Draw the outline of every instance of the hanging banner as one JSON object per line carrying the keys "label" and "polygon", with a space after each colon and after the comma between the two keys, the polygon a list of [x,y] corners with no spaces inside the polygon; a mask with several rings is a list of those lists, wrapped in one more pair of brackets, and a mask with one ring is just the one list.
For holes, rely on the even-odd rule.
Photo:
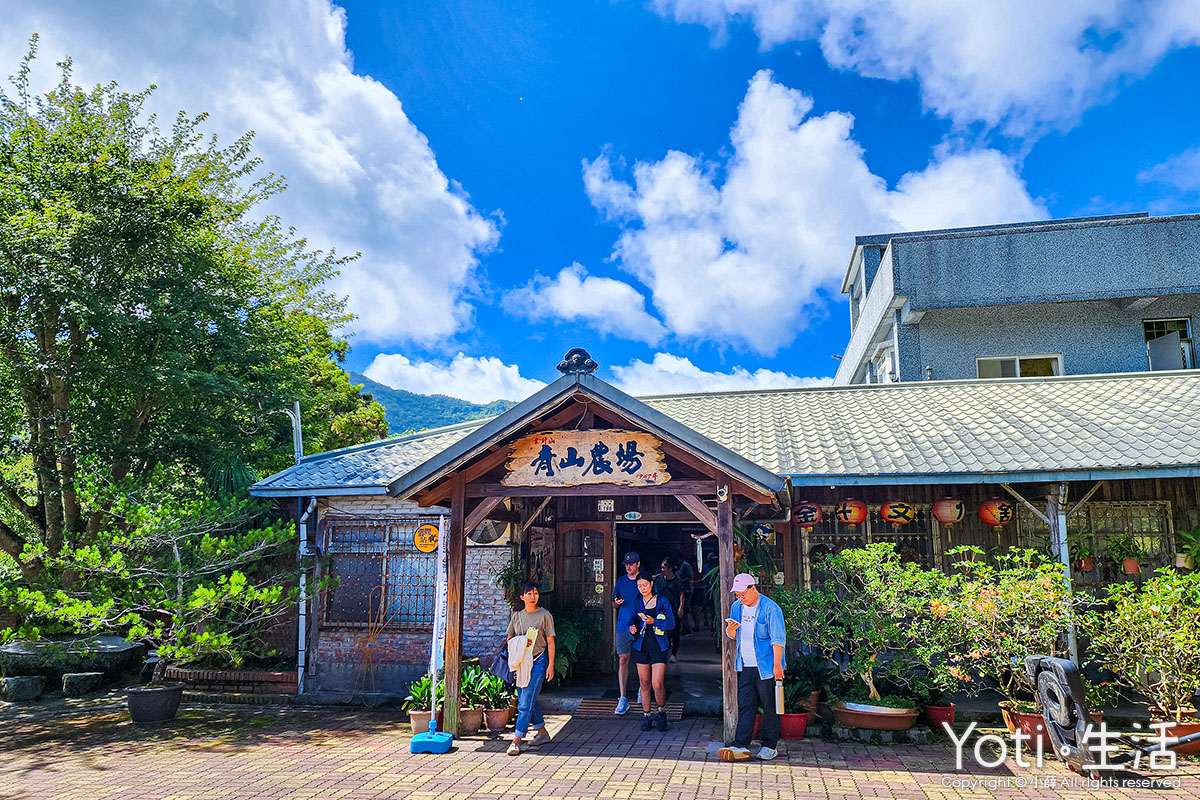
{"label": "hanging banner", "polygon": [[539,486],[558,487],[602,484],[632,486],[660,485],[669,482],[670,478],[661,449],[661,441],[647,433],[607,429],[603,430],[576,430],[543,432],[524,437],[513,444],[506,467],[508,473],[501,482],[507,486]]}

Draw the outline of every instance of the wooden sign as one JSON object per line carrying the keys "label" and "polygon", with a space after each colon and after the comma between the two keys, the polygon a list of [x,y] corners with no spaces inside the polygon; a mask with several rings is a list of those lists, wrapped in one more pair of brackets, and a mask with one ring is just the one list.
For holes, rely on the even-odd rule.
{"label": "wooden sign", "polygon": [[590,430],[547,431],[524,437],[513,444],[506,467],[508,473],[501,482],[508,486],[574,486],[600,484],[632,486],[649,486],[667,483],[670,479],[661,449],[661,441],[646,433],[607,429]]}

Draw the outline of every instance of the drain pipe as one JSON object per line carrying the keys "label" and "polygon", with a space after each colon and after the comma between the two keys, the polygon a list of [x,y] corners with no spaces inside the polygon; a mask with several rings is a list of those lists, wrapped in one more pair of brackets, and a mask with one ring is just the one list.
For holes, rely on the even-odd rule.
{"label": "drain pipe", "polygon": [[317,498],[313,497],[307,508],[300,517],[298,523],[298,529],[299,549],[298,558],[301,568],[299,579],[298,615],[297,684],[297,694],[303,694],[306,663],[307,598],[307,568],[302,559],[312,554],[308,547],[307,526],[307,521],[317,504]]}

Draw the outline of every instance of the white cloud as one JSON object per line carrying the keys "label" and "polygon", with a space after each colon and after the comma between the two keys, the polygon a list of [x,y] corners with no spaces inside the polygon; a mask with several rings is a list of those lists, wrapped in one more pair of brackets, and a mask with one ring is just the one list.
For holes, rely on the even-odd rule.
{"label": "white cloud", "polygon": [[544,386],[543,382],[522,377],[518,365],[506,365],[496,357],[469,357],[460,352],[450,362],[414,361],[401,354],[378,354],[364,372],[368,378],[391,387],[423,394],[443,394],[477,403],[485,403],[500,399],[521,401]]}
{"label": "white cloud", "polygon": [[1047,2],[1043,0],[1007,0],[1003,2],[963,2],[959,0],[654,0],[657,12],[681,22],[697,22],[721,31],[734,20],[750,20],[764,49],[788,42],[816,41],[830,66],[888,80],[918,79],[926,107],[963,125],[981,121],[990,127],[1004,126],[1010,133],[1025,134],[1044,123],[1068,125],[1126,80],[1145,74],[1169,51],[1200,43],[1200,18],[1194,0],[1098,0],[1091,2]]}
{"label": "white cloud", "polygon": [[1138,180],[1144,182],[1156,182],[1169,185],[1185,193],[1200,192],[1200,147],[1184,151],[1149,169],[1139,173]]}
{"label": "white cloud", "polygon": [[613,256],[652,292],[652,302],[670,331],[684,338],[730,344],[769,355],[792,342],[805,323],[820,288],[835,287],[844,272],[855,234],[1007,222],[1047,217],[1045,206],[1031,198],[1011,159],[993,150],[954,151],[943,146],[924,170],[904,175],[893,190],[867,167],[862,147],[850,136],[854,117],[838,111],[811,118],[812,99],[774,81],[769,71],[754,75],[731,133],[733,153],[723,164],[708,163],[686,153],[671,151],[659,162],[635,164],[632,183],[614,177],[607,153],[584,165],[584,187],[594,205],[623,227]]}
{"label": "white cloud", "polygon": [[57,77],[54,61],[69,53],[74,58],[76,79],[86,84],[116,80],[128,91],[158,84],[148,107],[168,123],[179,109],[212,112],[206,127],[227,141],[251,128],[257,132],[255,149],[266,169],[286,176],[290,188],[268,207],[320,248],[336,247],[343,255],[362,250],[362,258],[346,267],[335,288],[349,296],[351,310],[360,315],[355,330],[366,340],[436,342],[469,325],[472,313],[470,298],[479,256],[495,244],[498,225],[475,210],[462,190],[442,173],[427,139],[407,117],[399,99],[378,81],[352,73],[352,54],[345,48],[345,12],[324,0],[265,0],[243,3],[156,1],[136,5],[101,3],[12,3],[6,9],[0,32],[0,75],[14,71],[32,32],[42,33],[36,79],[47,88]]}
{"label": "white cloud", "polygon": [[832,378],[801,377],[777,371],[759,369],[752,372],[742,367],[734,367],[730,372],[704,371],[687,358],[660,352],[654,355],[651,364],[635,358],[626,366],[613,367],[615,385],[630,394],[643,395],[679,392],[720,391],[830,385]]}
{"label": "white cloud", "polygon": [[503,304],[514,315],[533,320],[553,319],[584,322],[599,332],[656,345],[666,333],[663,325],[645,311],[645,298],[632,286],[622,281],[589,275],[584,266],[574,263],[551,278],[537,274],[526,286],[507,292]]}

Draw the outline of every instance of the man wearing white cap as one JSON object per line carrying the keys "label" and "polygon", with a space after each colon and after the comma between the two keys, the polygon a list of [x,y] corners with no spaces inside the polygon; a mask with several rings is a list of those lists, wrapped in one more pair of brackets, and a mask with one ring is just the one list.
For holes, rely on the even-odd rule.
{"label": "man wearing white cap", "polygon": [[735,575],[731,590],[737,599],[731,607],[731,616],[726,622],[726,636],[737,641],[736,669],[738,676],[738,719],[734,742],[718,751],[719,757],[727,762],[750,759],[750,745],[757,709],[762,708],[761,738],[762,747],[756,756],[763,761],[776,758],[780,726],[775,700],[775,681],[783,679],[785,668],[784,652],[786,635],[782,610],[775,602],[757,591],[754,577],[747,573]]}

